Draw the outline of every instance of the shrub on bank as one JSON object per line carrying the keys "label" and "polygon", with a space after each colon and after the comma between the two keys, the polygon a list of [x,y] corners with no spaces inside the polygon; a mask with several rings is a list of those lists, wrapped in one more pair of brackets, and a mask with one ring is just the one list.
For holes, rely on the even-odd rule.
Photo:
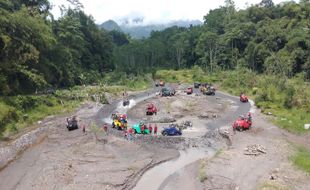
{"label": "shrub on bank", "polygon": [[110,73],[106,73],[105,77],[100,81],[100,83],[108,88],[108,87],[117,86],[123,90],[133,90],[131,91],[138,90],[144,90],[150,87],[152,83],[152,74],[138,75],[139,76],[133,75],[129,75],[123,72],[112,72]]}
{"label": "shrub on bank", "polygon": [[165,82],[174,83],[180,82],[183,83],[194,83],[195,81],[206,82],[210,80],[210,78],[200,67],[196,66],[191,69],[175,70],[158,70],[155,74],[155,78],[158,79],[164,80]]}
{"label": "shrub on bank", "polygon": [[242,92],[246,93],[251,99],[255,100],[256,105],[261,108],[263,113],[272,113],[274,117],[274,122],[278,125],[290,131],[300,133],[305,131],[303,124],[310,123],[310,87],[309,83],[305,82],[302,77],[297,76],[297,77],[289,79],[281,76],[257,74],[256,73],[244,68],[239,68],[235,70],[231,71],[204,72],[203,70],[197,67],[187,70],[160,70],[155,73],[156,78],[165,80],[167,82],[175,82],[192,83],[196,81],[205,82],[217,83],[221,89],[237,96]]}
{"label": "shrub on bank", "polygon": [[291,159],[295,165],[309,174],[310,174],[310,151],[302,147],[299,147],[296,152],[291,158]]}

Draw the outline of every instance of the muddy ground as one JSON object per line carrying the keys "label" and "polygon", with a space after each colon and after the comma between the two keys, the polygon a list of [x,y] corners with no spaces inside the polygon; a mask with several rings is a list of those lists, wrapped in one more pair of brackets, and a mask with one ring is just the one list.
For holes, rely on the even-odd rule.
{"label": "muddy ground", "polygon": [[[106,134],[99,130],[94,134],[95,129],[87,126],[85,134],[80,130],[68,132],[65,127],[65,118],[60,117],[53,119],[53,122],[43,123],[41,126],[50,127],[46,132],[42,140],[28,149],[14,161],[6,167],[0,173],[0,189],[79,189],[119,189],[130,188],[144,171],[158,163],[178,156],[178,151],[153,147],[146,147],[135,143]],[[101,107],[94,104],[90,104],[76,113],[81,121],[80,123],[86,123],[87,125],[92,122],[92,118],[98,111]]]}
{"label": "muddy ground", "polygon": [[[295,142],[304,145],[310,145],[308,136],[297,136],[286,132],[270,124],[265,117],[257,110],[251,109],[254,114],[254,127],[249,131],[233,133],[229,124],[239,115],[246,113],[250,108],[250,104],[241,104],[236,97],[220,93],[215,96],[187,95],[182,91],[188,86],[177,86],[177,94],[173,97],[163,97],[153,96],[160,88],[152,89],[148,92],[132,95],[131,107],[125,108],[120,107],[121,103],[110,96],[110,105],[104,105],[93,103],[88,103],[82,106],[75,114],[79,116],[80,124],[86,124],[86,134],[81,129],[69,132],[65,128],[65,116],[53,116],[42,121],[36,129],[7,144],[0,144],[0,169],[0,189],[114,189],[224,189],[258,189],[264,186],[286,187],[290,189],[307,189],[310,185],[310,177],[293,166],[288,158],[293,152],[289,142]],[[107,134],[102,130],[101,125],[108,120],[111,113],[118,110],[124,112],[128,111],[130,125],[144,119],[146,123],[158,124],[160,128],[168,125],[167,119],[173,119],[176,124],[189,119],[193,122],[193,128],[183,131],[183,137],[163,137],[159,134],[147,136],[139,135],[135,136],[133,142],[125,139],[122,132],[109,129]],[[244,150],[248,145],[259,144],[266,148],[266,154],[255,156],[244,155]],[[151,102],[158,106],[159,111],[157,115],[145,116],[146,105]],[[221,128],[221,132],[228,132],[229,139],[220,136],[217,128]],[[98,127],[90,127],[96,123]],[[269,178],[273,176],[273,181]]]}
{"label": "muddy ground", "polygon": [[[308,135],[302,136],[294,135],[282,130],[266,121],[266,117],[257,110],[254,116],[254,127],[248,131],[234,133],[230,128],[223,128],[222,130],[228,131],[231,140],[231,144],[222,148],[211,158],[205,158],[188,165],[171,175],[164,181],[159,189],[176,189],[180,190],[191,189],[205,189],[209,190],[216,189],[230,190],[241,189],[297,189],[308,190],[310,186],[310,176],[306,173],[296,168],[289,159],[294,152],[291,142],[308,147],[309,145]],[[263,146],[266,150],[266,154],[262,154],[254,156],[244,154],[247,146],[256,144]]]}
{"label": "muddy ground", "polygon": [[[221,118],[231,114],[236,111],[237,106],[234,101],[213,96],[206,96],[199,93],[198,97],[195,93],[188,95],[183,91],[186,89],[184,86],[180,86],[177,90],[175,96],[167,97],[156,96],[143,101],[137,104],[133,108],[128,111],[128,116],[133,123],[132,124],[142,121],[147,124],[151,124],[153,127],[155,124],[159,127],[159,131],[168,126],[172,123],[180,124],[185,121],[191,121],[194,126],[183,131],[183,137],[191,138],[205,135],[208,131],[207,124],[211,122],[215,122]],[[146,115],[146,109],[148,104],[153,103],[157,107],[158,111],[156,115]]]}

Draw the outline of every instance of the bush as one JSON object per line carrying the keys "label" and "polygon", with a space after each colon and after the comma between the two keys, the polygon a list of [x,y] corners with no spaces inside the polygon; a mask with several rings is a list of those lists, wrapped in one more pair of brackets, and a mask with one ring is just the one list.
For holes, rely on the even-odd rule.
{"label": "bush", "polygon": [[185,83],[193,83],[197,81],[198,82],[211,82],[211,75],[209,75],[203,71],[200,67],[196,66],[195,65],[192,69],[182,70],[176,70],[178,71],[172,70],[158,70],[155,75],[155,78],[158,79],[164,80],[165,82],[174,83],[180,82]]}
{"label": "bush", "polygon": [[5,104],[2,102],[0,102],[0,131],[3,131],[5,126],[10,122],[18,120],[19,117],[18,114],[14,108]]}
{"label": "bush", "polygon": [[152,83],[152,74],[142,75],[137,75],[139,76],[133,75],[127,75],[126,73],[122,72],[110,72],[112,73],[107,73],[104,78],[100,81],[101,83],[109,86],[121,86],[119,87],[123,89],[122,90],[130,89],[131,90],[143,90],[149,88]]}
{"label": "bush", "polygon": [[310,151],[302,147],[300,147],[296,150],[298,151],[291,157],[291,159],[296,166],[305,171],[309,174],[310,174]]}

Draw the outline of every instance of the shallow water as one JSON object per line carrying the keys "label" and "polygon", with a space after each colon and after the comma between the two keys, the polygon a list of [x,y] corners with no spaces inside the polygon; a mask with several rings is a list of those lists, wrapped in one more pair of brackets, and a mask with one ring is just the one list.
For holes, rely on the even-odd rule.
{"label": "shallow water", "polygon": [[147,171],[138,182],[136,186],[132,189],[137,190],[146,190],[144,189],[153,190],[157,190],[167,177],[168,177],[179,170],[192,163],[200,159],[204,158],[208,158],[215,154],[215,151],[211,149],[207,151],[202,149],[186,149],[188,150],[184,150],[180,151],[180,156],[176,159],[163,163]]}
{"label": "shallow water", "polygon": [[[138,105],[136,104],[145,100],[155,96],[155,93],[153,93],[137,98],[128,100],[130,101],[130,102],[128,106],[123,106],[123,101],[119,101],[117,104],[116,108],[110,113],[118,113],[127,114],[128,110],[129,110],[135,106]],[[112,123],[111,115],[110,115],[107,117],[102,118],[102,121],[106,123]],[[134,121],[130,119],[128,121],[129,126],[130,125],[132,125],[136,123],[138,121]]]}

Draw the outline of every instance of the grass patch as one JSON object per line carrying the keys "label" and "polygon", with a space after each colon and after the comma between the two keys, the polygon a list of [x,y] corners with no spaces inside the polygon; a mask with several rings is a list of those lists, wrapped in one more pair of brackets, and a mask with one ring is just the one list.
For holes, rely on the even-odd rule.
{"label": "grass patch", "polygon": [[305,112],[305,111],[294,109],[290,110],[280,109],[270,109],[269,111],[275,115],[276,115],[276,118],[274,119],[274,123],[282,128],[283,128],[291,132],[298,133],[303,133],[307,131],[304,128],[304,124],[310,123],[310,113]]}
{"label": "grass patch", "polygon": [[0,140],[7,139],[11,136],[17,133],[21,130],[27,127],[32,125],[36,122],[44,118],[49,115],[53,115],[61,113],[72,112],[75,108],[79,106],[81,102],[76,100],[69,100],[61,99],[61,100],[54,96],[46,95],[40,96],[31,96],[7,97],[1,100],[0,99],[0,104],[2,104],[2,107],[8,107],[8,111],[0,113],[1,118],[8,118],[6,119],[2,119],[2,124],[0,128]]}
{"label": "grass patch", "polygon": [[217,150],[217,151],[213,157],[213,158],[217,158],[223,153],[223,149],[221,149]]}
{"label": "grass patch", "polygon": [[165,107],[165,108],[168,114],[169,113],[172,111],[172,107],[171,102],[166,102]]}
{"label": "grass patch", "polygon": [[309,174],[310,174],[310,151],[303,147],[298,147],[296,153],[292,156],[291,157],[292,162],[299,168],[303,170]]}
{"label": "grass patch", "polygon": [[151,74],[139,75],[140,76],[131,75],[121,72],[110,72],[112,73],[107,73],[104,78],[100,81],[101,86],[103,86],[108,90],[113,90],[118,88],[122,88],[122,90],[128,90],[132,91],[139,90],[145,90],[151,87],[152,85],[152,78]]}
{"label": "grass patch", "polygon": [[198,176],[201,183],[202,183],[206,180],[208,179],[206,172],[206,168],[207,162],[204,158],[202,161],[201,159],[199,170],[199,176]]}
{"label": "grass patch", "polygon": [[262,184],[256,189],[261,190],[289,190],[289,188],[285,187],[282,185],[276,182],[266,182]]}
{"label": "grass patch", "polygon": [[197,104],[195,102],[191,101],[186,101],[185,107],[189,110],[193,109],[193,106],[194,108]]}
{"label": "grass patch", "polygon": [[[58,114],[71,112],[78,107],[85,101],[90,101],[99,102],[104,104],[108,102],[105,96],[105,92],[120,96],[125,91],[123,90],[129,91],[142,90],[150,87],[151,83],[148,75],[140,78],[136,77],[130,78],[125,78],[121,83],[110,83],[116,85],[108,86],[107,83],[107,78],[103,83],[102,80],[98,86],[77,86],[69,89],[61,90],[57,90],[55,94],[47,95],[20,95],[9,97],[0,97],[0,140],[9,139],[9,137],[17,133],[22,129],[32,125],[38,121],[50,115],[54,115]],[[111,74],[106,76],[113,76]]]}
{"label": "grass patch", "polygon": [[173,70],[158,70],[155,74],[155,78],[158,79],[164,80],[165,82],[174,83],[180,82],[183,83],[193,83],[197,81],[202,82],[206,82],[210,81],[214,82],[217,81],[213,79],[216,79],[211,75],[207,74],[199,67],[193,67],[192,69],[188,69],[178,70],[177,71]]}

